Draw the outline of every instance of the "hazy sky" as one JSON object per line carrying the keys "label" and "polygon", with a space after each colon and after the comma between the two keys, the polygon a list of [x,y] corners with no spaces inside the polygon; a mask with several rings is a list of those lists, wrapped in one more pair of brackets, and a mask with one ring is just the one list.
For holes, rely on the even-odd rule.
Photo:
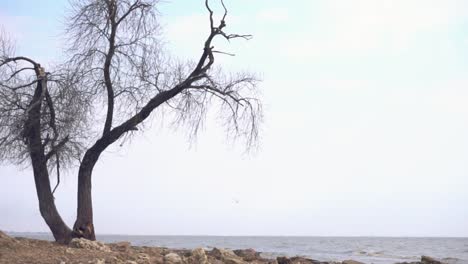
{"label": "hazy sky", "polygon": [[[184,133],[155,126],[123,147],[114,147],[103,155],[94,173],[93,190],[96,229],[98,233],[131,234],[210,235],[433,236],[468,236],[468,0],[226,0],[231,15],[227,21],[230,32],[254,34],[253,41],[217,42],[223,50],[236,53],[237,57],[225,57],[217,61],[229,69],[256,71],[263,79],[261,86],[265,117],[259,151],[246,156],[240,146],[227,144],[222,128],[210,120],[196,143],[191,148]],[[0,0],[0,23],[17,39],[19,55],[29,56],[41,62],[52,62],[60,57],[60,38],[67,0]],[[0,229],[16,231],[48,231],[40,215],[31,170],[1,165]],[[198,58],[209,25],[202,0],[180,0],[161,3],[160,8],[168,48],[179,58]],[[56,198],[61,215],[72,225],[76,212],[76,171],[72,171],[63,179]]]}

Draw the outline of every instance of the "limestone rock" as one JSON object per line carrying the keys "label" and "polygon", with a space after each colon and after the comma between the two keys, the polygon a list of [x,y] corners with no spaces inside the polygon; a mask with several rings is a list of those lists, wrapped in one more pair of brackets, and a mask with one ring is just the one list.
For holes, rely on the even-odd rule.
{"label": "limestone rock", "polygon": [[424,264],[443,264],[442,262],[434,259],[434,258],[427,256],[422,256],[421,259],[421,263]]}
{"label": "limestone rock", "polygon": [[223,263],[228,264],[241,264],[246,263],[238,256],[231,250],[214,248],[211,252],[211,255],[217,259],[222,261]]}
{"label": "limestone rock", "polygon": [[137,255],[137,260],[135,261],[139,264],[151,264],[150,260],[150,256],[149,255],[144,253],[141,253]]}
{"label": "limestone rock", "polygon": [[75,254],[75,250],[72,248],[66,248],[65,251],[66,254]]}
{"label": "limestone rock", "polygon": [[208,258],[204,249],[202,248],[197,248],[193,250],[192,249],[191,256],[188,260],[189,263],[198,264],[211,264],[208,262]]}
{"label": "limestone rock", "polygon": [[125,260],[123,260],[123,259],[116,256],[112,256],[114,257],[109,258],[108,257],[105,261],[106,264],[125,264]]}
{"label": "limestone rock", "polygon": [[170,253],[164,256],[164,263],[171,264],[181,264],[183,263],[182,259],[178,254],[174,253]]}
{"label": "limestone rock", "polygon": [[129,242],[123,241],[125,242],[119,242],[111,244],[109,244],[109,245],[113,251],[124,252],[128,252],[131,248],[131,243]]}
{"label": "limestone rock", "polygon": [[110,248],[106,245],[100,242],[96,241],[92,241],[82,238],[76,238],[72,239],[69,245],[72,247],[76,248],[80,248],[84,249],[102,251],[107,252],[111,252]]}
{"label": "limestone rock", "polygon": [[277,257],[277,260],[278,264],[290,264],[292,263],[290,259],[286,257]]}
{"label": "limestone rock", "polygon": [[254,249],[243,249],[239,250],[235,250],[233,251],[236,255],[240,257],[245,261],[252,261],[256,260],[260,258],[260,253],[255,251]]}
{"label": "limestone rock", "polygon": [[150,263],[156,264],[160,264],[164,263],[164,257],[162,256],[153,256],[151,259],[152,262]]}

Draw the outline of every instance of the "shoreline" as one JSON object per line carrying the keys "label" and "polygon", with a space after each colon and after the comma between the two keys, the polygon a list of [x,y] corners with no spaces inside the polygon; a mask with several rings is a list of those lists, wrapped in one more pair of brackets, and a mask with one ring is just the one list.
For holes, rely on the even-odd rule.
{"label": "shoreline", "polygon": [[[173,249],[162,247],[132,246],[130,242],[104,243],[97,241],[90,241],[82,239],[73,239],[69,245],[62,245],[49,241],[27,238],[9,236],[0,231],[0,263],[16,263],[47,264],[51,263],[64,264],[86,263],[91,264],[134,264],[246,264],[250,263],[261,264],[369,264],[353,260],[333,261],[320,261],[302,257],[284,257],[268,258],[253,249],[241,249],[235,250],[216,248],[210,250],[198,248],[192,250],[186,249]],[[399,264],[443,264],[445,263],[423,255],[420,261],[412,262],[399,262]]]}

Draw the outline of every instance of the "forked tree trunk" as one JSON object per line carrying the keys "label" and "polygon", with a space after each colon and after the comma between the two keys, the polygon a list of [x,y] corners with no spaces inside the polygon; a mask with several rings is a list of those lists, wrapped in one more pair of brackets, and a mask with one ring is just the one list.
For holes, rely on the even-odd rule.
{"label": "forked tree trunk", "polygon": [[46,157],[44,153],[44,147],[41,138],[41,120],[40,116],[42,96],[46,87],[46,80],[44,79],[38,82],[33,99],[30,106],[31,108],[28,113],[28,117],[25,124],[24,134],[29,150],[34,176],[36,189],[38,197],[40,212],[46,223],[49,227],[56,241],[60,243],[68,243],[72,237],[72,230],[65,224],[57,210],[51,189]]}
{"label": "forked tree trunk", "polygon": [[186,83],[182,83],[174,88],[160,93],[151,99],[149,103],[137,114],[122,124],[114,128],[98,140],[91,148],[87,150],[80,165],[78,177],[78,203],[77,218],[73,228],[73,237],[82,237],[91,240],[96,240],[93,220],[92,197],[92,172],[100,156],[105,149],[120,138],[125,133],[131,130],[134,130],[136,126],[145,120],[151,113],[155,109],[160,105],[178,94],[185,88],[190,85]]}

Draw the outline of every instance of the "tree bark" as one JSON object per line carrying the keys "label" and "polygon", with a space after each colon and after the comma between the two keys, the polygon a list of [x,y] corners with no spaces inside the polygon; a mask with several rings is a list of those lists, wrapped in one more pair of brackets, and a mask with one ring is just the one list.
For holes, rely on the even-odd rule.
{"label": "tree bark", "polygon": [[54,198],[51,190],[49,176],[47,168],[45,165],[45,160],[44,155],[41,155],[35,151],[31,151],[31,159],[33,168],[35,184],[39,203],[39,207],[41,215],[50,229],[56,241],[63,244],[68,244],[72,238],[72,231],[63,221],[55,205]]}
{"label": "tree bark", "polygon": [[92,174],[95,166],[102,152],[112,143],[116,140],[112,141],[109,140],[109,136],[100,139],[90,148],[86,152],[80,165],[78,175],[78,190],[77,197],[78,195],[77,217],[73,229],[73,237],[85,238],[91,240],[96,240],[93,218],[92,195]]}
{"label": "tree bark", "polygon": [[86,153],[83,159],[79,169],[78,176],[78,197],[77,218],[74,225],[73,230],[73,236],[85,238],[91,240],[96,240],[93,218],[92,195],[92,173],[95,165],[100,155],[100,152],[96,151],[95,148],[90,148]]}
{"label": "tree bark", "polygon": [[41,125],[40,120],[42,100],[46,89],[47,89],[45,76],[38,76],[43,79],[38,82],[33,99],[32,99],[27,119],[25,124],[24,137],[28,146],[32,165],[39,205],[40,212],[46,223],[49,227],[56,241],[64,244],[68,243],[72,237],[72,231],[63,221],[55,205],[54,198],[51,189],[46,157],[44,153],[44,147],[41,138]]}

